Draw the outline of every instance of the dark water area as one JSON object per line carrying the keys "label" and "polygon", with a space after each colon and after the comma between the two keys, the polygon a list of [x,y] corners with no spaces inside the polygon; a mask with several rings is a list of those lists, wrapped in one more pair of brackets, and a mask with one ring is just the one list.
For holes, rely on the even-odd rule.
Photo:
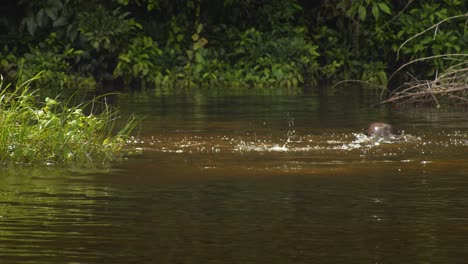
{"label": "dark water area", "polygon": [[[200,91],[175,95],[162,95],[152,90],[121,96],[116,100],[124,116],[133,113],[144,118],[138,132],[128,145],[133,154],[120,161],[98,168],[3,168],[0,173],[0,263],[465,263],[468,257],[468,115],[463,110],[410,108],[369,108],[376,100],[376,94],[357,87],[332,92],[291,94],[283,91],[264,92],[254,91],[242,92]],[[391,122],[403,134],[389,140],[371,140],[363,134],[370,121]]]}

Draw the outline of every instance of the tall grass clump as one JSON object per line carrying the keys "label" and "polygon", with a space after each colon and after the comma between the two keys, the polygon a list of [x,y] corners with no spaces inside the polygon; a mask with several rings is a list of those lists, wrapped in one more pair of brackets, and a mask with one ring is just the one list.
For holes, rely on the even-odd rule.
{"label": "tall grass clump", "polygon": [[10,85],[3,87],[3,77],[0,83],[0,165],[45,163],[50,164],[71,164],[100,163],[113,160],[119,156],[130,133],[136,124],[135,118],[130,118],[122,129],[114,133],[115,122],[118,117],[117,111],[106,104],[98,104],[99,98],[94,99],[74,106],[70,106],[55,99],[49,98],[41,99],[37,94],[37,90],[32,90],[29,84],[40,76],[36,75],[35,77],[14,87]]}

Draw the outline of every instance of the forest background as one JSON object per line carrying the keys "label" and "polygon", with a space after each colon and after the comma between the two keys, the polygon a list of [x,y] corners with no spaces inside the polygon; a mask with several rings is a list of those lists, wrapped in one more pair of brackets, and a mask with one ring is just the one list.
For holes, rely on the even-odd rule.
{"label": "forest background", "polygon": [[[446,60],[451,54],[468,55],[467,11],[468,2],[461,0],[426,1],[364,0],[327,0],[317,1],[295,0],[39,0],[6,0],[0,6],[0,72],[9,82],[19,82],[33,78],[40,71],[43,77],[34,83],[42,88],[47,87],[60,90],[111,86],[115,88],[163,87],[176,90],[181,87],[212,86],[231,88],[253,87],[260,88],[277,87],[290,88],[335,83],[341,80],[355,79],[378,85],[387,85],[392,73],[406,63],[428,57],[433,58],[410,64],[392,80],[400,82],[414,78],[431,78],[460,61]],[[466,57],[462,60],[466,65]]]}

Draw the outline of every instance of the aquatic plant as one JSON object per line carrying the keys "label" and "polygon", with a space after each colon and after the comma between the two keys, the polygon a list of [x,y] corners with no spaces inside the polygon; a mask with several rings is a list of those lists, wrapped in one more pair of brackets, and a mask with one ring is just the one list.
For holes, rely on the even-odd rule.
{"label": "aquatic plant", "polygon": [[40,73],[33,78],[12,88],[10,84],[3,88],[3,77],[1,78],[0,87],[0,165],[41,163],[54,164],[71,164],[100,163],[112,160],[119,157],[127,138],[136,124],[135,118],[131,116],[123,128],[114,135],[114,126],[118,116],[118,111],[104,102],[100,103],[104,96],[99,97],[73,106],[69,106],[71,100],[66,104],[57,99],[49,98],[42,99],[37,95],[38,90],[31,90],[30,83],[40,78]]}

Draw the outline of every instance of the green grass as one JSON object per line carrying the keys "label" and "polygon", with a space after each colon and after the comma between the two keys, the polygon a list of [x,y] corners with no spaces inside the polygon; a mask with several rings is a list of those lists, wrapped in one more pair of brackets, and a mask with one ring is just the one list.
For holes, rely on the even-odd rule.
{"label": "green grass", "polygon": [[[0,84],[0,165],[43,164],[55,164],[59,165],[72,164],[104,163],[119,158],[122,154],[122,149],[131,132],[137,123],[133,116],[126,123],[124,127],[116,132],[114,126],[118,116],[117,110],[104,103],[99,103],[101,97],[73,106],[68,106],[68,103],[63,103],[56,99],[49,98],[41,99],[37,94],[37,90],[30,89],[30,84],[40,76],[38,75],[31,79],[14,87],[10,85],[3,87],[3,77]],[[87,109],[88,114],[83,113]]]}

